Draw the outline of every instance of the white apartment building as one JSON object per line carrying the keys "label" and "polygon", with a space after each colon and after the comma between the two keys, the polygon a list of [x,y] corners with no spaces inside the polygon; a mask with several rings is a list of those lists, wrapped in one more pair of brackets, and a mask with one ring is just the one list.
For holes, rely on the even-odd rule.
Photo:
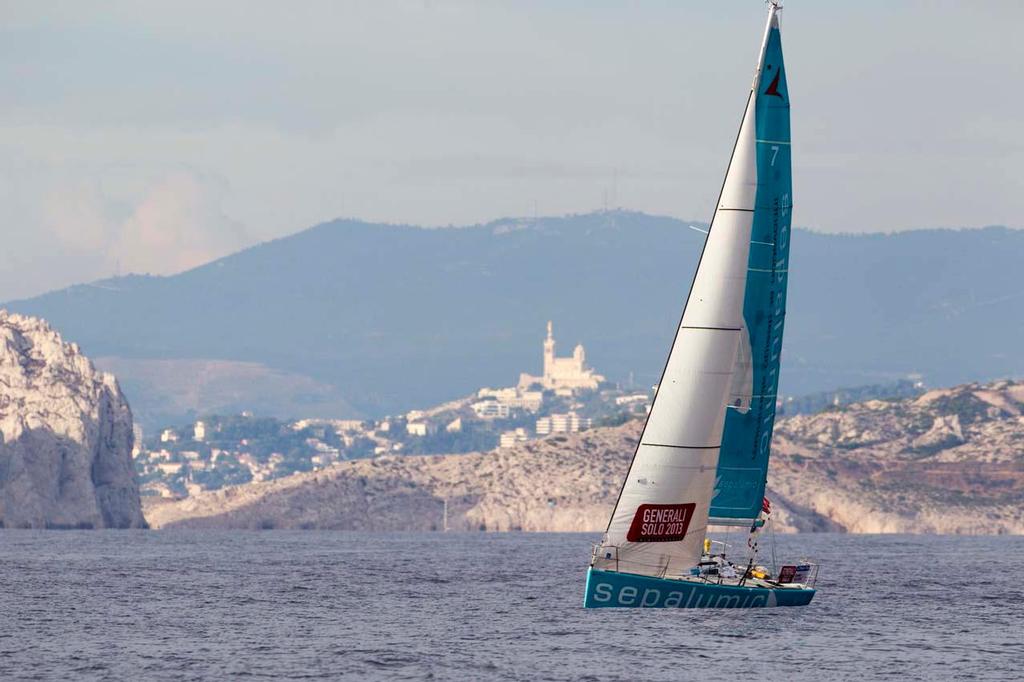
{"label": "white apartment building", "polygon": [[479,419],[499,419],[508,418],[511,413],[511,409],[508,405],[492,399],[475,402],[471,406],[471,408]]}
{"label": "white apartment building", "polygon": [[429,424],[425,422],[408,422],[406,425],[406,429],[408,434],[421,437],[427,435],[433,431]]}
{"label": "white apartment building", "polygon": [[524,409],[530,412],[537,412],[543,404],[543,393],[539,391],[528,391],[513,387],[496,389],[484,388],[479,390],[478,397],[485,399],[491,398],[513,409]]}
{"label": "white apartment building", "polygon": [[541,418],[536,421],[535,428],[537,435],[547,435],[553,433],[573,433],[589,429],[592,425],[592,420],[589,418],[581,417],[575,412],[559,413],[553,414],[548,417]]}
{"label": "white apartment building", "polygon": [[514,430],[506,431],[500,434],[499,439],[499,447],[502,448],[511,447],[517,444],[526,442],[530,439],[527,431],[521,427]]}

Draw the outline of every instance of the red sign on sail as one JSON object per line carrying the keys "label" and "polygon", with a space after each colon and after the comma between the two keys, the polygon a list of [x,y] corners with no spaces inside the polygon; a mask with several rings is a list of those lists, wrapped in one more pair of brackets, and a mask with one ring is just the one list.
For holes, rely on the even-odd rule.
{"label": "red sign on sail", "polygon": [[685,504],[642,504],[638,508],[627,534],[627,540],[631,542],[667,542],[684,540],[695,509],[695,502]]}

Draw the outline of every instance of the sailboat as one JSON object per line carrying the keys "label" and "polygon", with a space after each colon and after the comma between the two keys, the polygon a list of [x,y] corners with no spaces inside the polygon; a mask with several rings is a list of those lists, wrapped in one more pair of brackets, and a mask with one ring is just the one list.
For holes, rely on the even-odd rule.
{"label": "sailboat", "polygon": [[[771,2],[758,62],[721,192],[677,331],[643,431],[602,540],[595,546],[586,579],[585,607],[750,607],[806,605],[814,598],[817,567],[805,561],[773,568],[759,565],[756,537],[770,515],[770,504],[764,496],[775,413],[788,276],[791,215],[790,105],[782,52],[778,2]],[[736,565],[722,552],[716,553],[707,533],[710,526],[737,527],[749,536],[742,560]]]}

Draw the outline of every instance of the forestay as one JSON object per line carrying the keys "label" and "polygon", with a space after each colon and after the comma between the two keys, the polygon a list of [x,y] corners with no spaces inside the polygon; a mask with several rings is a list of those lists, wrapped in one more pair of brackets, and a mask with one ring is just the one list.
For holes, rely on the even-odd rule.
{"label": "forestay", "polygon": [[[716,210],[653,405],[594,563],[595,568],[653,576],[678,575],[699,561],[715,481],[727,404],[733,392],[733,378],[742,337],[747,344],[744,299],[752,250],[752,229],[759,192],[759,149],[756,116],[768,37],[777,31],[776,7],[772,6],[757,68]],[[788,144],[784,161],[788,169]]]}

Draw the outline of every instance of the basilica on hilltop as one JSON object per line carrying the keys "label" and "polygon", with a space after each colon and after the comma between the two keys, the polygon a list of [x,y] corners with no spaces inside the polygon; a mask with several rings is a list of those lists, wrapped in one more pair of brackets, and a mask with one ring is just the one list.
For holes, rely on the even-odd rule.
{"label": "basilica on hilltop", "polygon": [[543,344],[543,376],[535,376],[523,373],[520,377],[518,386],[522,391],[537,383],[545,389],[568,393],[584,389],[596,389],[605,378],[586,366],[584,348],[581,344],[576,346],[571,357],[556,357],[552,324],[550,320],[547,325],[547,337]]}

